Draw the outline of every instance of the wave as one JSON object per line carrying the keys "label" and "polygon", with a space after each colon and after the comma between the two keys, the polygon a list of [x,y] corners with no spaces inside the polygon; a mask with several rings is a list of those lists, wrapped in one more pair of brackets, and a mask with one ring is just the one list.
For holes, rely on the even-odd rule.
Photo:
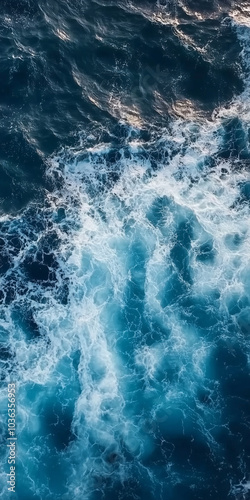
{"label": "wave", "polygon": [[[239,497],[242,488],[247,491],[247,431],[249,367],[249,322],[250,316],[249,255],[250,245],[249,222],[250,183],[249,176],[249,27],[246,13],[235,11],[231,16],[241,45],[245,68],[245,91],[227,106],[216,110],[211,118],[172,119],[165,129],[153,126],[147,130],[124,122],[111,131],[99,126],[81,133],[78,147],[63,148],[48,164],[47,176],[55,185],[44,204],[33,204],[19,217],[2,216],[0,230],[2,290],[1,334],[3,373],[7,380],[15,378],[18,382],[18,447],[19,475],[18,498],[88,499],[179,498]],[[5,404],[5,392],[1,391],[1,406]],[[4,495],[6,481],[2,474]]]}

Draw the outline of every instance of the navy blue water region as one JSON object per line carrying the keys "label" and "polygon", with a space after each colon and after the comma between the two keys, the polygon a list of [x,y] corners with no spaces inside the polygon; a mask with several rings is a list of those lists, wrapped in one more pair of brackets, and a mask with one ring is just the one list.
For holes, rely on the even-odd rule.
{"label": "navy blue water region", "polygon": [[249,369],[250,349],[250,235],[249,228],[250,194],[249,162],[250,156],[250,10],[248,1],[178,0],[106,0],[0,0],[0,108],[1,112],[0,157],[0,259],[1,459],[1,500],[15,496],[7,490],[7,382],[17,383],[17,446],[16,499],[21,500],[247,500],[250,496],[250,373]]}

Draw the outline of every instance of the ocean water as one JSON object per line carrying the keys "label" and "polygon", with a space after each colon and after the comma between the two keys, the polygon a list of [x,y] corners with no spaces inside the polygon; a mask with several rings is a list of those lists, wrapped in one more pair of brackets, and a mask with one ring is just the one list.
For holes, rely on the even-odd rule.
{"label": "ocean water", "polygon": [[[1,113],[0,252],[1,467],[0,476],[0,499],[26,500],[248,500],[250,496],[250,154],[250,6],[248,1],[144,0],[0,0],[0,109]],[[16,382],[17,423],[16,494],[7,491],[7,383]]]}

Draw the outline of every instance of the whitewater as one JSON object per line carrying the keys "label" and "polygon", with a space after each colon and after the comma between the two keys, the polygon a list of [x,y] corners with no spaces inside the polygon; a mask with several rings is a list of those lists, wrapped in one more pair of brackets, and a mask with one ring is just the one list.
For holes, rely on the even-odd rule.
{"label": "whitewater", "polygon": [[[201,498],[246,498],[249,490],[249,459],[244,450],[244,442],[250,436],[246,409],[249,396],[250,326],[250,225],[249,131],[250,127],[250,12],[247,6],[245,10],[232,12],[230,18],[242,48],[244,91],[225,107],[216,109],[211,119],[198,117],[174,118],[164,130],[153,126],[149,130],[121,119],[115,134],[98,125],[80,133],[78,146],[63,148],[48,160],[46,174],[55,187],[42,204],[33,203],[19,216],[1,216],[0,244],[7,236],[6,259],[11,258],[11,265],[1,279],[0,337],[8,340],[3,368],[8,383],[16,379],[18,399],[18,499],[29,498],[74,500],[168,498],[192,498],[197,490]],[[7,499],[6,475],[2,470],[0,477],[2,492],[0,498]],[[227,446],[226,438],[240,443],[238,448]],[[5,388],[1,392],[1,409],[6,404]],[[6,427],[5,415],[2,411],[2,428]],[[215,480],[221,488],[216,497]],[[239,419],[243,428],[236,427]]]}

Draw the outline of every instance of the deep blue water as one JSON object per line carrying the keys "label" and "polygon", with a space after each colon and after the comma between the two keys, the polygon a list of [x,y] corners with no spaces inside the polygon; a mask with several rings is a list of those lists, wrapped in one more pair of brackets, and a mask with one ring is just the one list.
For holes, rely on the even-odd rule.
{"label": "deep blue water", "polygon": [[[30,500],[248,500],[250,496],[250,175],[250,7],[248,1],[141,0],[0,0],[0,270],[1,452],[0,499]],[[16,494],[7,491],[7,383],[17,383],[17,427]]]}

